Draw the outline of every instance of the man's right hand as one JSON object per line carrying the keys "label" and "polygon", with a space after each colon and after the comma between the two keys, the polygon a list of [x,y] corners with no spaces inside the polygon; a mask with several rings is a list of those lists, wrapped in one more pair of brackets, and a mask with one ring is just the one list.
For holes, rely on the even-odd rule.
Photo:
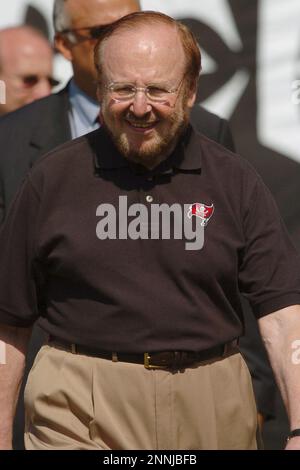
{"label": "man's right hand", "polygon": [[31,328],[18,328],[1,324],[0,327],[0,450],[12,450],[12,430],[15,411],[20,387],[24,371],[25,359],[25,355],[30,337],[31,333]]}
{"label": "man's right hand", "polygon": [[11,439],[8,441],[7,439],[3,439],[3,441],[0,437],[0,450],[13,450],[12,443],[12,439]]}

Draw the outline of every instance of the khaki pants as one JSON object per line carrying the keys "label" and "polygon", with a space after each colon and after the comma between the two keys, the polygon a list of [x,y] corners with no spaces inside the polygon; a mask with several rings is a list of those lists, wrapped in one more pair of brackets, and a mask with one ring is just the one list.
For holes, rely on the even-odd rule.
{"label": "khaki pants", "polygon": [[47,345],[40,350],[29,376],[25,392],[26,419],[25,444],[27,450],[82,449],[106,449],[119,450],[154,449],[167,450],[228,449],[256,449],[256,430],[257,426],[256,409],[249,372],[240,354],[236,353],[224,359],[206,362],[183,371],[173,372],[162,370],[146,370],[143,365],[120,362],[114,362],[104,359],[73,354],[59,348]]}

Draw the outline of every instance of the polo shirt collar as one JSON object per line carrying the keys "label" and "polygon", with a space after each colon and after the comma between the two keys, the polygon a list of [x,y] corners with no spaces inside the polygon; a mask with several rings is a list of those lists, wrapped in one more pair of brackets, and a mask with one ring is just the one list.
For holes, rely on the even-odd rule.
{"label": "polo shirt collar", "polygon": [[94,150],[94,164],[96,170],[110,170],[127,167],[132,168],[136,173],[159,174],[172,173],[174,169],[185,171],[199,171],[201,168],[201,147],[199,147],[199,139],[190,124],[184,135],[180,140],[175,149],[169,157],[152,170],[149,170],[141,165],[130,162],[120,154],[114,145],[110,137],[103,127],[91,134],[90,143]]}

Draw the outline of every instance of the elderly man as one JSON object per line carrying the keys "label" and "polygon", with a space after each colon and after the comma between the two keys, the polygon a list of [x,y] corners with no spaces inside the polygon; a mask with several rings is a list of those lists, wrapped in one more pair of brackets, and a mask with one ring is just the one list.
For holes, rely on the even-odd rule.
{"label": "elderly man", "polygon": [[[99,111],[99,104],[96,100],[96,82],[97,78],[93,58],[94,48],[102,27],[128,14],[140,9],[139,0],[54,0],[53,21],[55,33],[55,46],[72,65],[74,76],[68,85],[60,92],[52,95],[20,110],[0,120],[0,144],[1,148],[0,167],[0,224],[6,215],[9,205],[26,173],[34,163],[38,159],[47,152],[68,140],[78,137],[99,127],[98,117]],[[232,138],[228,131],[228,125],[225,121],[197,106],[193,110],[193,122],[196,127],[211,138],[233,150]],[[17,132],[19,139],[14,139]]]}
{"label": "elderly man", "polygon": [[53,52],[51,47],[47,40],[37,31],[32,28],[25,26],[9,28],[0,31],[0,79],[4,85],[3,99],[0,103],[0,116],[17,109],[40,98],[50,95],[52,87],[55,82],[52,77],[52,70]]}
{"label": "elderly man", "polygon": [[[14,203],[1,233],[0,242],[4,247],[0,275],[0,321],[8,326],[2,328],[2,341],[8,345],[0,390],[4,414],[0,430],[1,446],[9,448],[11,422],[30,326],[40,316],[42,328],[50,335],[49,343],[40,351],[28,380],[26,395],[27,415],[26,448],[34,449],[256,449],[256,412],[248,371],[236,347],[236,339],[242,332],[241,310],[238,294],[238,285],[251,302],[267,345],[290,415],[292,434],[287,448],[299,448],[300,417],[297,396],[300,390],[298,366],[292,359],[293,346],[299,337],[299,266],[269,193],[247,163],[206,138],[195,134],[189,125],[189,111],[194,102],[200,59],[197,44],[187,29],[170,18],[157,13],[138,13],[118,21],[102,34],[96,53],[103,128],[64,146],[45,157],[29,175]],[[8,266],[14,273],[14,281],[7,277]]]}
{"label": "elderly man", "polygon": [[[0,165],[0,224],[7,213],[9,205],[29,169],[42,155],[71,138],[75,138],[99,127],[99,104],[96,100],[96,82],[97,78],[93,56],[94,48],[102,27],[118,19],[122,16],[140,9],[139,1],[134,0],[68,0],[55,0],[53,14],[56,47],[72,64],[74,75],[69,84],[60,92],[40,100],[13,113],[0,120],[0,144],[1,148]],[[192,121],[195,127],[213,139],[233,150],[233,142],[226,122],[196,105],[192,111]],[[27,370],[31,365],[37,351],[44,341],[44,336],[37,326],[33,331],[31,343],[27,357]],[[18,409],[15,430],[15,448],[22,448],[23,437],[22,414],[22,393]]]}

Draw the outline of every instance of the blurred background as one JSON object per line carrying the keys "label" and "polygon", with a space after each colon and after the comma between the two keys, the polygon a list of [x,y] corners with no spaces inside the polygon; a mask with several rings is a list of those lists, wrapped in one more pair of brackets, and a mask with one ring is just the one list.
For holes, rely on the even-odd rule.
{"label": "blurred background", "polygon": [[[211,111],[229,120],[238,153],[249,160],[255,167],[271,190],[276,200],[295,245],[300,249],[300,184],[299,171],[294,170],[300,163],[300,6],[299,0],[212,0],[206,3],[195,0],[141,0],[142,8],[146,10],[158,10],[181,20],[191,28],[197,37],[202,52],[203,62],[203,71],[200,79],[198,102]],[[52,42],[53,32],[51,19],[53,0],[9,0],[1,3],[0,28],[24,24],[31,25],[38,29]],[[267,448],[275,449],[283,447],[283,439],[287,431],[287,421],[278,395],[278,407],[276,419],[268,421],[265,426],[265,443]],[[60,81],[59,88],[62,88],[71,76],[71,66],[57,53],[55,57],[54,77]]]}

